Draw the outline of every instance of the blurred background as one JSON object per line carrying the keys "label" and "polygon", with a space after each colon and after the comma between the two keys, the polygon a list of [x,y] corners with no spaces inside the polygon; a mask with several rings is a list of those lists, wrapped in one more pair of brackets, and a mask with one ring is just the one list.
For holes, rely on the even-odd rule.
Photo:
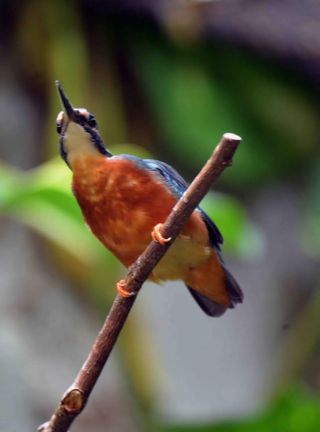
{"label": "blurred background", "polygon": [[71,173],[58,154],[55,119],[60,107],[53,80],[60,79],[74,106],[84,106],[96,115],[102,135],[111,151],[161,159],[174,166],[189,180],[197,173],[224,132],[235,132],[244,138],[231,168],[227,170],[202,205],[225,234],[224,254],[226,262],[244,290],[245,303],[216,320],[204,315],[180,283],[158,286],[146,283],[87,407],[73,427],[74,431],[151,432],[242,431],[303,432],[320,431],[320,296],[319,292],[320,218],[319,99],[320,74],[320,3],[312,0],[226,1],[139,0],[95,1],[1,1],[0,6],[0,159],[0,225],[0,431],[31,431],[48,419],[62,394],[71,383],[88,352],[115,295],[115,283],[126,271],[86,229],[70,189]]}

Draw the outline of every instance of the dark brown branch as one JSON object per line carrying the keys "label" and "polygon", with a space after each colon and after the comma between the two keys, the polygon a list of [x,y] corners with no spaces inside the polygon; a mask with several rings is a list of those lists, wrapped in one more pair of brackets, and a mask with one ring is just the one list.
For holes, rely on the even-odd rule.
{"label": "dark brown branch", "polygon": [[[137,293],[156,265],[170,246],[170,244],[162,245],[152,240],[149,245],[129,270],[125,280],[127,284],[126,291],[135,294],[128,298],[124,298],[118,295],[115,300],[102,328],[99,333],[85,362],[78,374],[74,382],[64,395],[49,422],[39,427],[38,432],[66,432],[74,420],[84,408],[93,388],[97,381],[124,324],[135,300]],[[208,191],[211,185],[220,175],[225,168],[231,165],[234,152],[241,140],[239,136],[226,132],[210,158],[184,194],[174,207],[162,228],[162,235],[167,238],[171,237],[173,241],[180,232],[195,208]]]}

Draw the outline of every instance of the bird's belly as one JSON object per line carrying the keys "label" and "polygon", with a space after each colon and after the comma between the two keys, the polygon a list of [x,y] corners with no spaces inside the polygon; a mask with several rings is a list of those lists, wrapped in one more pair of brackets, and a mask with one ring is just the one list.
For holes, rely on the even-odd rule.
{"label": "bird's belly", "polygon": [[187,235],[182,234],[178,236],[163,258],[160,261],[152,272],[152,276],[155,281],[175,280],[180,279],[184,280],[191,269],[195,268],[209,258],[211,254],[211,249],[209,246],[205,246],[195,241]]}
{"label": "bird's belly", "polygon": [[[150,174],[141,172],[130,165],[126,167],[125,176],[120,169],[113,169],[112,163],[108,168],[108,175],[99,181],[94,182],[87,177],[74,177],[73,189],[86,221],[88,225],[97,238],[126,266],[131,265],[144,250],[151,240],[151,231],[156,224],[164,222],[176,201],[163,185],[154,181]],[[96,174],[95,179],[99,177]]]}
{"label": "bird's belly", "polygon": [[150,217],[144,209],[136,209],[133,211],[122,207],[122,214],[121,218],[105,215],[103,225],[99,231],[95,233],[105,246],[110,250],[121,260],[124,265],[130,266],[143,251],[151,240],[151,228]]}
{"label": "bird's belly", "polygon": [[[167,203],[165,196],[157,197],[152,203],[143,201],[140,205],[132,207],[128,201],[124,199],[116,200],[109,199],[107,207],[102,202],[93,207],[91,206],[82,208],[87,222],[93,232],[104,245],[127,267],[133,263],[145,249],[152,239],[151,234],[153,228],[156,224],[164,222],[171,210],[173,205],[171,201]],[[196,240],[186,233],[181,233],[171,246],[168,251],[155,268],[152,274],[154,279],[158,281],[163,280],[168,280],[183,279],[189,269],[196,267],[197,265],[207,259],[211,252],[211,248]]]}

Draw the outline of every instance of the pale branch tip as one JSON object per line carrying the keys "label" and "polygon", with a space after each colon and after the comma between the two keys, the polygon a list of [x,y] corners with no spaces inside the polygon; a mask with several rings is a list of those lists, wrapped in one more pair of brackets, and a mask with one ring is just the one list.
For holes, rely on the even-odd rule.
{"label": "pale branch tip", "polygon": [[239,143],[241,141],[241,137],[240,136],[233,133],[232,133],[227,132],[223,134],[223,138],[227,139],[228,140],[237,141]]}
{"label": "pale branch tip", "polygon": [[158,262],[166,252],[194,210],[208,191],[210,187],[218,178],[226,167],[231,165],[233,156],[241,139],[238,135],[231,133],[225,133],[209,159],[183,195],[173,208],[162,227],[162,237],[173,239],[169,243],[161,244],[153,240],[130,268],[125,279],[127,291],[136,295],[126,298],[117,295],[110,310],[85,362],[71,386],[62,397],[50,420],[39,427],[37,432],[67,432],[71,424],[84,408],[89,397],[116,342],[122,328],[134,303],[136,296],[142,285]]}

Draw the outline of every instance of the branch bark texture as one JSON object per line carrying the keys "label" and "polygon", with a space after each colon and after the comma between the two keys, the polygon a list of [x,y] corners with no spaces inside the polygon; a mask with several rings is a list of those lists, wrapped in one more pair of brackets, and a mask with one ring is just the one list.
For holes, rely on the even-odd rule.
{"label": "branch bark texture", "polygon": [[210,158],[184,194],[174,207],[162,227],[162,236],[166,238],[171,237],[171,242],[163,245],[152,240],[149,245],[129,270],[125,279],[126,289],[133,296],[126,298],[117,295],[110,311],[92,347],[86,360],[71,386],[64,394],[50,420],[38,428],[38,432],[67,432],[73,421],[83,410],[90,395],[114,346],[136,298],[136,296],[144,282],[180,232],[194,210],[208,191],[213,182],[216,181],[226,167],[232,165],[232,158],[241,140],[239,136],[229,133],[225,133]]}

